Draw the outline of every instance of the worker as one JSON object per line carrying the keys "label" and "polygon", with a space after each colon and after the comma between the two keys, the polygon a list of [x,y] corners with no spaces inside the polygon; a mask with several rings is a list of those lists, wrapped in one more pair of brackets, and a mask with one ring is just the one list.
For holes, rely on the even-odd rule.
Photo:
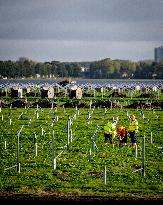
{"label": "worker", "polygon": [[127,131],[125,127],[123,126],[119,126],[116,130],[116,138],[120,139],[119,140],[119,145],[122,145],[123,142],[125,146],[126,144],[127,146]]}
{"label": "worker", "polygon": [[138,122],[135,116],[133,115],[131,115],[130,118],[131,119],[130,122],[128,129],[128,132],[131,139],[133,149],[134,148],[136,147],[137,136],[138,130],[139,129]]}
{"label": "worker", "polygon": [[108,122],[104,127],[104,135],[105,139],[104,141],[106,144],[109,139],[110,143],[110,145],[111,143],[114,148],[114,139],[116,135],[116,125],[117,121],[115,120],[111,121],[113,122]]}

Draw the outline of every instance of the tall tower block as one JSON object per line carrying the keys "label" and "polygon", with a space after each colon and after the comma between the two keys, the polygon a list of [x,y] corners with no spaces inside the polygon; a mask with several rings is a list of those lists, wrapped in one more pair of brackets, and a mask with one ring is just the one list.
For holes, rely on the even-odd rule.
{"label": "tall tower block", "polygon": [[163,46],[161,46],[156,48],[155,48],[154,52],[155,58],[155,62],[160,63],[158,62],[163,61]]}

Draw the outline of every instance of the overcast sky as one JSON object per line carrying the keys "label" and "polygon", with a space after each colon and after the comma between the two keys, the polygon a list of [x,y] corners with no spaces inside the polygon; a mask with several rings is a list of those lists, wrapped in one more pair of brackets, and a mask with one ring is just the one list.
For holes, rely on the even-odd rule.
{"label": "overcast sky", "polygon": [[154,48],[163,44],[163,0],[0,0],[0,60],[16,60],[20,57],[27,57],[33,60],[45,62],[54,60],[65,61],[87,61],[98,60],[106,58],[117,59],[122,59],[135,61],[147,59],[154,59]]}

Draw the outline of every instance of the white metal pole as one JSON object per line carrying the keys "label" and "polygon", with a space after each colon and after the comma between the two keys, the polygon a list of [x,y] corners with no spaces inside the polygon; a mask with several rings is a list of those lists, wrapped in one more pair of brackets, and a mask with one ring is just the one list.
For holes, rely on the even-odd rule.
{"label": "white metal pole", "polygon": [[145,176],[145,135],[143,136],[142,149],[142,176]]}
{"label": "white metal pole", "polygon": [[20,131],[17,136],[17,161],[16,165],[17,163],[16,169],[18,173],[20,173],[20,169],[19,156],[19,139],[20,135],[19,137],[20,133]]}
{"label": "white metal pole", "polygon": [[7,144],[5,139],[5,150],[7,148]]}
{"label": "white metal pole", "polygon": [[104,183],[107,184],[107,176],[106,167],[105,165],[104,174]]}
{"label": "white metal pole", "polygon": [[52,132],[52,167],[54,171],[56,168],[56,160],[54,150],[54,129]]}
{"label": "white metal pole", "polygon": [[151,131],[150,140],[150,144],[153,144],[153,135]]}
{"label": "white metal pole", "polygon": [[70,129],[70,144],[72,141],[72,129]]}
{"label": "white metal pole", "polygon": [[69,138],[70,140],[69,136],[70,138],[69,133],[69,120],[68,118],[67,127],[67,151],[69,151]]}
{"label": "white metal pole", "polygon": [[88,160],[90,164],[91,162],[91,148],[90,148],[88,156]]}
{"label": "white metal pole", "polygon": [[138,156],[138,151],[137,146],[136,144],[135,151],[135,158],[139,157]]}

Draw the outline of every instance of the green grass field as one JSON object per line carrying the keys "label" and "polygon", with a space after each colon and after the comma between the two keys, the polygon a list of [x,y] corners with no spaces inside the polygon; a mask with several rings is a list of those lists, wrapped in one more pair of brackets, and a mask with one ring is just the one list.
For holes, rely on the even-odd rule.
{"label": "green grass field", "polygon": [[[35,194],[56,192],[58,193],[95,196],[140,197],[163,197],[163,147],[163,135],[162,137],[163,126],[162,109],[157,109],[153,110],[149,109],[143,110],[144,116],[143,120],[140,109],[107,109],[106,117],[104,117],[105,108],[88,109],[84,108],[79,109],[79,113],[75,108],[60,108],[56,109],[46,108],[38,109],[39,117],[36,117],[36,108],[22,109],[24,108],[3,108],[0,114],[0,154],[1,158],[0,163],[0,192],[5,193]],[[104,144],[103,126],[107,121],[118,117],[118,125],[123,125],[128,127],[129,121],[127,117],[127,112],[136,116],[138,120],[140,128],[137,138],[138,156],[135,158],[135,150],[131,146],[131,139],[128,137],[128,146],[118,147],[118,140],[115,140],[115,145],[114,149],[110,144]],[[141,173],[143,136],[145,136],[145,177]],[[72,142],[70,139],[69,150],[66,149],[67,139],[67,124],[69,118],[73,122],[69,128],[70,134],[72,133]],[[54,157],[56,160],[56,169],[53,169],[52,162],[52,135],[54,129]],[[18,150],[19,152],[20,174],[16,169]],[[19,150],[17,149],[18,139],[18,133],[22,127],[22,131],[19,140]],[[36,141],[38,149],[37,157],[34,142],[34,136],[36,136]],[[90,123],[88,123],[88,112],[92,113]],[[152,131],[153,143],[150,143],[151,133]],[[92,140],[96,144],[95,148],[92,147]],[[88,160],[90,151],[91,149],[91,161]],[[18,119],[22,111],[23,113],[22,118]],[[11,117],[11,126],[9,122],[9,114]],[[106,174],[104,179],[104,170]],[[98,129],[95,128],[98,124]],[[96,130],[96,135],[93,135]],[[30,118],[32,123],[30,125]]]}

